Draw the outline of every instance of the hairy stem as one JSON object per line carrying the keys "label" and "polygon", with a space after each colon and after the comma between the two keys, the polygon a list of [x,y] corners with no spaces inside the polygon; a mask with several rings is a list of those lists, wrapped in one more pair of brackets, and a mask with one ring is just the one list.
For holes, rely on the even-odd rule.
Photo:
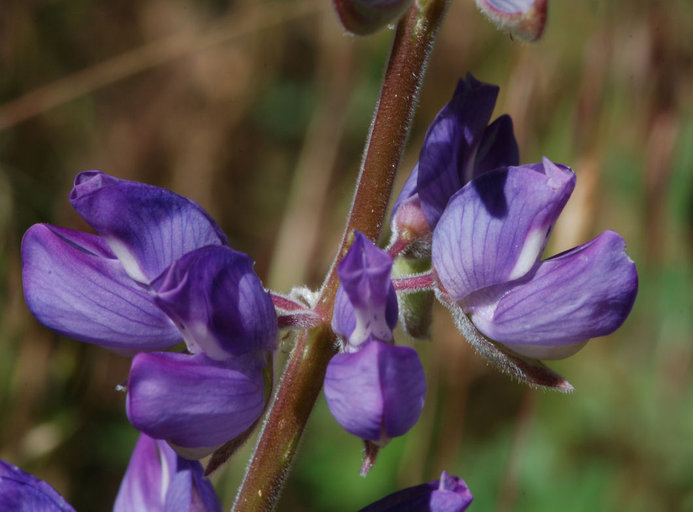
{"label": "hairy stem", "polygon": [[373,240],[377,240],[382,228],[396,173],[407,138],[428,59],[449,0],[418,0],[398,24],[377,107],[375,113],[353,201],[341,244],[332,266],[324,282],[314,310],[323,319],[324,324],[302,334],[291,354],[266,421],[232,510],[236,512],[260,512],[274,510],[308,418],[320,392],[327,364],[337,350],[336,338],[329,328],[338,283],[337,264],[348,250],[354,230],[359,230]]}

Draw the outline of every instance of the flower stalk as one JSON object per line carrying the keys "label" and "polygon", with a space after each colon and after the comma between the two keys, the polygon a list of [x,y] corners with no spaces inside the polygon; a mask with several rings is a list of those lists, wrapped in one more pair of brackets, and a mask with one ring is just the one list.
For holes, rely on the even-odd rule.
{"label": "flower stalk", "polygon": [[371,127],[351,208],[339,250],[321,289],[314,311],[323,319],[324,324],[301,334],[291,354],[272,405],[233,507],[233,512],[270,511],[275,508],[303,431],[322,387],[327,364],[337,350],[334,335],[329,327],[338,284],[337,265],[349,248],[354,231],[359,230],[372,240],[377,240],[381,232],[396,173],[410,129],[424,73],[449,0],[421,0],[413,5],[398,24],[379,99]]}

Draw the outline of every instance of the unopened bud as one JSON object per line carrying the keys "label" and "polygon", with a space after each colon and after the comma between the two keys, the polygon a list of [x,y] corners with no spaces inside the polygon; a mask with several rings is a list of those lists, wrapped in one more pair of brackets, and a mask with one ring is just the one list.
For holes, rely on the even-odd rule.
{"label": "unopened bud", "polygon": [[542,36],[546,21],[548,0],[476,0],[477,5],[484,14],[488,16],[490,20],[500,28],[508,31],[514,36],[530,42],[536,41]]}
{"label": "unopened bud", "polygon": [[[429,290],[406,293],[399,293],[399,313],[400,325],[407,335],[415,339],[430,339],[430,331],[433,318],[434,291]],[[395,260],[393,268],[393,276],[404,276],[424,272],[430,269],[430,258],[423,259],[400,256]]]}
{"label": "unopened bud", "polygon": [[372,33],[395,21],[402,15],[412,2],[412,0],[332,0],[340,20],[345,29],[354,34],[359,35],[367,35]]}

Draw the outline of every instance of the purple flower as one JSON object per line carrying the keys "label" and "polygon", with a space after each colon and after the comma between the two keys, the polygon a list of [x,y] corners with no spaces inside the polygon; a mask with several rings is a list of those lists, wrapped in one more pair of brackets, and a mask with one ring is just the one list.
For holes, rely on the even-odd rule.
{"label": "purple flower", "polygon": [[475,178],[451,198],[433,233],[432,260],[442,299],[450,305],[466,337],[473,343],[486,343],[476,331],[524,356],[540,359],[559,359],[573,354],[590,338],[611,333],[621,325],[631,310],[637,291],[638,280],[635,266],[626,253],[624,240],[615,232],[607,231],[588,243],[546,260],[539,260],[553,226],[574,187],[576,177],[569,168],[544,159],[542,163],[495,170]]}
{"label": "purple flower", "polygon": [[45,482],[0,459],[0,510],[7,511],[58,512],[74,512],[73,508],[49,485]]}
{"label": "purple flower", "polygon": [[467,509],[473,499],[472,495],[464,481],[443,471],[440,480],[405,489],[394,493],[364,508],[359,512],[461,512]]}
{"label": "purple flower", "polygon": [[392,259],[360,233],[356,232],[352,246],[338,268],[341,284],[338,290],[332,324],[334,331],[346,338],[345,352],[334,356],[328,364],[324,386],[325,395],[330,411],[343,428],[354,435],[382,446],[391,438],[406,433],[417,421],[423,407],[426,389],[424,372],[416,351],[412,348],[392,345],[392,331],[397,321],[397,299],[391,280]]}
{"label": "purple flower", "polygon": [[393,240],[400,238],[411,240],[424,237],[434,229],[450,198],[469,181],[495,168],[519,164],[519,155],[510,117],[504,114],[489,124],[499,90],[497,86],[478,81],[469,73],[465,80],[460,80],[451,100],[437,115],[426,134],[418,162],[405,184],[393,207],[392,220]]}
{"label": "purple flower", "polygon": [[203,468],[199,462],[187,460],[179,456],[164,441],[157,441],[145,435],[141,434],[135,447],[114,505],[114,512],[146,511],[151,512],[220,512],[222,507],[209,480],[203,477]]}
{"label": "purple flower", "polygon": [[167,348],[184,340],[190,354],[139,354],[133,362],[128,399],[128,416],[135,426],[152,437],[169,439],[188,453],[205,453],[249,428],[262,412],[265,398],[263,368],[276,344],[277,320],[271,297],[262,286],[249,257],[226,246],[226,237],[206,212],[190,200],[158,187],[113,178],[95,170],[78,174],[70,199],[77,212],[96,230],[98,236],[44,224],[33,225],[25,235],[22,244],[24,292],[27,305],[40,322],[64,335],[129,355]]}

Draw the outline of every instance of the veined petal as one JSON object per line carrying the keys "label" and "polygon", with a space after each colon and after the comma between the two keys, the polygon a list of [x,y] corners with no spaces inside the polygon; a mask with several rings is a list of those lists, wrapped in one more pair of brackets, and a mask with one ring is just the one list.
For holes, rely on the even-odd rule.
{"label": "veined petal", "polygon": [[203,469],[199,461],[189,461],[177,455],[165,441],[155,440],[142,433],[135,447],[114,505],[114,512],[146,511],[151,512],[175,512],[179,510],[206,512],[221,512],[221,505],[210,482],[203,477]]}
{"label": "veined petal", "polygon": [[224,246],[207,246],[188,253],[174,263],[151,286],[156,292],[155,303],[169,315],[181,331],[190,351],[196,353],[203,351],[208,357],[219,360],[248,353],[274,349],[276,345],[277,329],[277,319],[271,296],[264,289],[253,269],[253,262],[247,255]]}
{"label": "veined petal", "polygon": [[489,17],[499,28],[507,30],[513,35],[528,41],[536,41],[542,36],[546,21],[548,4],[548,0],[475,0],[481,11]]}
{"label": "veined petal", "polygon": [[456,301],[463,299],[477,290],[520,278],[529,272],[535,265],[545,246],[548,235],[574,187],[575,175],[569,168],[551,163],[547,158],[542,163],[496,170],[483,175],[469,183],[451,199],[433,235],[432,254],[433,265],[439,279],[449,296]]}
{"label": "veined petal", "polygon": [[181,340],[180,333],[167,316],[156,306],[147,290],[131,279],[105,243],[97,236],[44,224],[36,224],[27,231],[22,242],[23,280],[25,300],[30,310],[41,323],[63,335],[86,342],[96,344],[124,353],[168,348]]}
{"label": "veined petal", "polygon": [[140,353],[133,360],[129,377],[126,409],[129,420],[137,429],[156,439],[165,439],[179,446],[187,448],[209,447],[209,454],[216,447],[244,432],[261,414],[264,404],[264,385],[260,361],[249,358],[233,358],[223,362],[214,361],[203,354],[192,355],[177,353]]}
{"label": "veined petal", "polygon": [[357,352],[337,354],[329,362],[326,373],[324,387],[325,396],[331,413],[345,430],[363,439],[378,442],[385,442],[390,438],[404,434],[415,424],[419,417],[423,407],[426,389],[424,372],[416,351],[410,347],[396,346],[376,341],[372,341]]}
{"label": "veined petal", "polygon": [[543,359],[564,357],[563,353],[555,351],[556,347],[579,344],[591,338],[608,334],[620,327],[630,312],[637,294],[638,280],[635,265],[625,252],[625,241],[614,231],[606,231],[592,241],[541,263],[531,277],[505,291],[494,301],[473,305],[471,318],[480,331],[490,338],[509,346],[518,353]]}
{"label": "veined petal", "polygon": [[427,132],[419,158],[417,187],[423,211],[429,225],[434,229],[451,196],[473,177],[475,157],[480,142],[491,116],[499,90],[496,86],[477,81],[472,75],[468,74],[465,80],[460,81],[451,101],[439,112]]}
{"label": "veined petal", "polygon": [[188,252],[207,245],[225,245],[228,239],[209,215],[198,205],[192,201],[167,190],[146,184],[118,179],[97,171],[86,171],[77,175],[74,187],[70,194],[70,200],[74,208],[96,231],[103,238],[123,264],[127,273],[135,280],[148,284],[176,260]]}
{"label": "veined petal", "polygon": [[73,508],[47,483],[23,471],[19,468],[4,461],[0,460],[0,510],[9,511],[54,512],[75,512]]}
{"label": "veined petal", "polygon": [[381,341],[390,341],[392,337],[392,330],[396,324],[398,312],[396,295],[391,281],[392,259],[386,252],[378,248],[360,232],[354,232],[354,242],[338,267],[340,286],[332,322],[335,332],[345,335],[352,346],[357,346],[365,342],[368,338],[373,337]]}
{"label": "veined petal", "polygon": [[509,115],[503,115],[499,117],[485,129],[477,152],[473,172],[473,178],[478,177],[487,172],[501,167],[516,166],[519,164],[519,149],[514,134],[512,120]]}
{"label": "veined petal", "polygon": [[408,488],[394,493],[364,508],[359,512],[462,512],[467,509],[473,500],[472,495],[464,481],[460,478],[443,471],[440,480]]}

